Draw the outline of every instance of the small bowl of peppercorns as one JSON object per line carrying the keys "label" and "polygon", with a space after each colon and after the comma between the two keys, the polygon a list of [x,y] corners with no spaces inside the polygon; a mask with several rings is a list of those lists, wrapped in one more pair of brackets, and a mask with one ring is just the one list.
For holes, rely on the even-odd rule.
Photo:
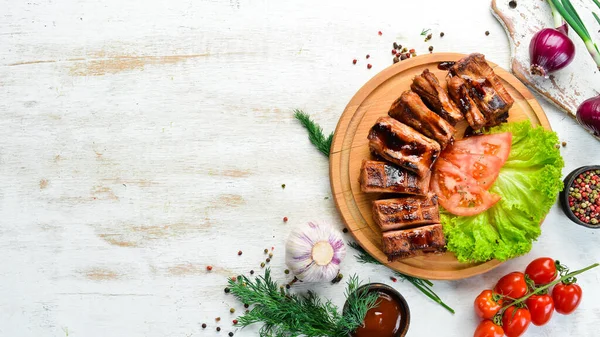
{"label": "small bowl of peppercorns", "polygon": [[591,166],[583,166],[571,172],[564,180],[564,188],[559,196],[561,208],[570,220],[580,225],[591,228],[600,228],[600,166],[595,165]]}

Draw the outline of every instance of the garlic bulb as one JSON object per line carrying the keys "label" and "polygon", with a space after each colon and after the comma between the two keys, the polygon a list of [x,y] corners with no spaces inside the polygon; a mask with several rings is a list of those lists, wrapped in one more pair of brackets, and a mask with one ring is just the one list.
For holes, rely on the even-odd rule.
{"label": "garlic bulb", "polygon": [[286,246],[286,263],[288,267],[296,277],[300,280],[308,282],[329,281],[333,280],[337,275],[339,271],[341,262],[346,254],[346,249],[340,233],[327,223],[320,223],[311,222],[294,228],[290,234]]}

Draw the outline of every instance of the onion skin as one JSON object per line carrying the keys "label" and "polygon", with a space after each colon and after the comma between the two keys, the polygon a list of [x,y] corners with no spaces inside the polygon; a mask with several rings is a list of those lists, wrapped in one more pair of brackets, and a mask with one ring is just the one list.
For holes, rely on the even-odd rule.
{"label": "onion skin", "polygon": [[531,40],[529,48],[531,69],[530,70],[532,74],[546,77],[549,74],[565,67],[573,61],[575,54],[575,45],[569,37],[559,30],[552,28],[544,28],[535,34]]}
{"label": "onion skin", "polygon": [[579,123],[589,130],[593,132],[595,136],[600,136],[600,95],[586,100],[579,106],[577,110],[576,117]]}

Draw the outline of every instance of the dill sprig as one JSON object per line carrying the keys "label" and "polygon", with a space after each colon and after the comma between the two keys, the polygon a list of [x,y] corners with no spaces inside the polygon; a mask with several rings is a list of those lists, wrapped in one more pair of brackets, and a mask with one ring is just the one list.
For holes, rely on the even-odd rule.
{"label": "dill sprig", "polygon": [[302,125],[306,128],[309,134],[309,139],[312,144],[316,146],[319,151],[328,157],[329,157],[332,141],[334,136],[333,132],[327,137],[325,137],[322,127],[312,120],[309,115],[305,113],[301,110],[295,109],[294,112],[294,117],[300,121]]}
{"label": "dill sprig", "polygon": [[264,275],[251,280],[245,276],[239,276],[235,279],[229,279],[229,288],[231,293],[243,303],[254,306],[249,312],[237,318],[238,320],[237,326],[244,327],[257,323],[263,323],[259,333],[261,337],[292,337],[296,336],[319,337],[323,336],[344,337],[361,325],[368,310],[375,306],[378,297],[377,293],[369,292],[364,288],[358,291],[356,290],[361,286],[357,276],[350,277],[347,285],[346,296],[348,304],[343,313],[339,313],[338,308],[329,300],[322,301],[314,292],[310,291],[302,295],[292,293],[272,280],[269,267],[267,268]]}
{"label": "dill sprig", "polygon": [[[431,281],[424,279],[417,278],[412,276],[406,275],[395,271],[394,274],[400,278],[401,280],[405,280],[409,282],[422,292],[428,297],[440,305],[453,314],[456,312],[441,300],[441,298],[430,288],[434,285]],[[355,255],[359,263],[367,264],[368,263],[382,265],[381,263],[366,252],[358,243],[354,242],[348,242],[348,245],[358,251],[359,255]]]}

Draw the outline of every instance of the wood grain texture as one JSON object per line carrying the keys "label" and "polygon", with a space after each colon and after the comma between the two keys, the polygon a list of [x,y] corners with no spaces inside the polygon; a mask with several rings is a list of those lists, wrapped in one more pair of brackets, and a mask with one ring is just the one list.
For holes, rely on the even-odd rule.
{"label": "wood grain texture", "polygon": [[[408,1],[375,0],[370,2],[298,0],[275,1],[255,0],[92,1],[88,0],[0,1],[0,189],[0,337],[225,337],[230,330],[240,337],[257,335],[257,328],[232,329],[230,307],[241,313],[244,306],[223,292],[227,277],[260,269],[264,248],[276,247],[271,264],[275,279],[284,283],[292,278],[284,273],[284,244],[291,227],[312,220],[326,219],[342,230],[343,224],[331,195],[327,159],[310,145],[305,130],[293,119],[293,108],[307,111],[328,132],[333,131],[345,106],[362,85],[392,62],[391,47],[394,40],[423,54],[431,44],[437,52],[481,53],[508,70],[510,49],[503,29],[490,13],[490,1],[464,0],[460,6],[448,6],[434,0]],[[530,254],[506,263],[485,274],[458,281],[434,282],[436,292],[458,312],[452,316],[406,282],[390,282],[391,271],[385,267],[359,264],[350,248],[340,271],[347,276],[356,274],[366,281],[387,283],[399,290],[407,300],[413,315],[408,336],[430,336],[443,326],[448,337],[470,336],[478,322],[472,315],[472,299],[506,272],[523,269],[530,259],[550,254],[576,269],[600,256],[600,233],[571,224],[555,207],[544,222],[544,231]],[[599,272],[592,271],[578,278],[586,296],[574,315],[554,317],[552,324],[529,330],[527,336],[596,336],[595,325],[600,314],[600,306],[590,299],[600,297]],[[564,173],[582,165],[600,163],[599,145],[572,120],[542,100],[542,105],[557,133],[568,145],[561,150],[567,164]],[[311,290],[343,306],[343,283],[295,284],[296,291]],[[109,66],[115,57],[145,57],[143,66]],[[71,69],[90,69],[102,60],[107,68],[90,74],[74,75]],[[206,55],[173,62],[158,62],[164,56]],[[433,39],[426,43],[420,33],[423,28],[432,28]],[[365,54],[370,54],[371,70],[366,68]],[[215,331],[217,315],[221,318],[219,334]]]}
{"label": "wood grain texture", "polygon": [[[500,0],[492,0],[492,12],[507,31],[511,47],[511,69],[515,76],[570,116],[575,118],[577,108],[584,100],[600,94],[600,72],[576,32],[570,29],[569,35],[576,46],[576,54],[572,63],[565,68],[552,74],[547,78],[532,75],[529,70],[530,66],[529,45],[534,34],[546,27],[553,27],[552,13],[546,1],[518,1],[516,8],[511,8],[508,1]],[[579,0],[571,1],[596,42],[600,39],[600,30],[597,28],[598,24],[592,15],[592,11],[600,11],[591,1]]]}
{"label": "wood grain texture", "polygon": [[[391,105],[405,90],[409,90],[414,77],[428,68],[440,81],[440,85],[445,88],[447,71],[439,70],[436,66],[442,61],[456,61],[466,55],[449,53],[436,53],[416,57],[388,67],[376,75],[361,88],[349,102],[341,117],[335,132],[331,153],[330,175],[333,197],[348,228],[356,240],[364,249],[381,262],[392,269],[413,276],[430,279],[444,279],[449,280],[466,278],[486,272],[502,263],[496,259],[483,263],[459,263],[452,252],[426,255],[388,263],[387,256],[383,253],[381,241],[381,230],[372,217],[372,202],[383,197],[381,193],[365,193],[361,191],[359,178],[362,161],[371,157],[367,137],[369,131],[379,117],[386,116]],[[550,130],[550,125],[544,112],[526,87],[516,78],[492,63],[492,67],[515,101],[510,111],[509,122],[524,120],[530,120],[533,125],[541,125]],[[463,121],[456,125],[457,130],[464,130],[467,124]]]}

